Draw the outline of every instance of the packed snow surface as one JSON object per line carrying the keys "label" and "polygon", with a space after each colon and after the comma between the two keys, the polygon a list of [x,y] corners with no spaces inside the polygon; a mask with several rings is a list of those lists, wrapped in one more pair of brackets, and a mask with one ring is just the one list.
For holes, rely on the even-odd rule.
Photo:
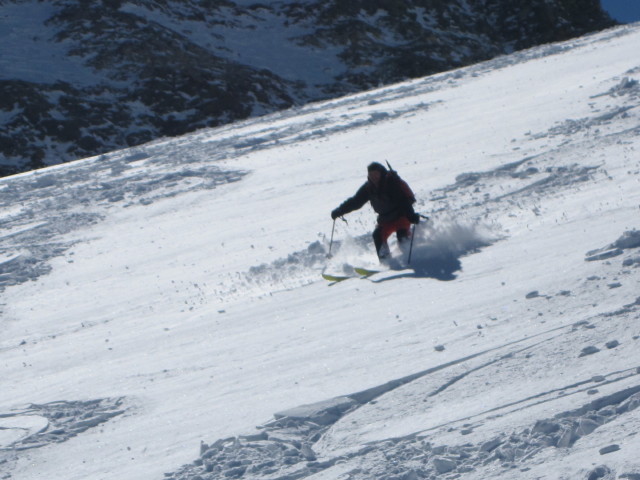
{"label": "packed snow surface", "polygon": [[[267,479],[587,479],[640,478],[640,57],[640,25],[521,52],[468,68],[194,134],[0,180],[0,322],[0,478],[16,480]],[[368,162],[388,161],[412,187],[419,199],[416,209],[431,218],[416,227],[410,266],[407,251],[390,242],[397,259],[393,268],[364,279],[357,277],[331,285],[320,274],[353,275],[353,266],[378,267],[370,235],[375,219],[368,206],[334,225],[328,214],[363,183]]]}

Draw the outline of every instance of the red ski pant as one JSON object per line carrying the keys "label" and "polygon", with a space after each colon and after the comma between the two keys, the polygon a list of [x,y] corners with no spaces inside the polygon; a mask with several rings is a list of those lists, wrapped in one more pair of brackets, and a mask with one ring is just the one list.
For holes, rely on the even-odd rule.
{"label": "red ski pant", "polygon": [[373,233],[373,238],[378,255],[380,258],[381,248],[386,244],[389,237],[395,232],[399,242],[409,238],[411,234],[410,232],[411,222],[405,217],[401,217],[391,222],[386,222],[378,223]]}

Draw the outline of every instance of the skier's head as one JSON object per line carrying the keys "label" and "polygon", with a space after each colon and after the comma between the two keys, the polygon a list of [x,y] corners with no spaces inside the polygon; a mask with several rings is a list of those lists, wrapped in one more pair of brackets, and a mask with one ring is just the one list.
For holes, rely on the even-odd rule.
{"label": "skier's head", "polygon": [[368,179],[371,183],[377,187],[379,183],[381,178],[385,176],[388,170],[381,164],[377,162],[373,162],[367,166],[368,174]]}
{"label": "skier's head", "polygon": [[374,171],[378,171],[384,174],[385,173],[387,172],[387,169],[381,164],[377,162],[371,162],[373,163],[369,164],[367,168],[368,172]]}

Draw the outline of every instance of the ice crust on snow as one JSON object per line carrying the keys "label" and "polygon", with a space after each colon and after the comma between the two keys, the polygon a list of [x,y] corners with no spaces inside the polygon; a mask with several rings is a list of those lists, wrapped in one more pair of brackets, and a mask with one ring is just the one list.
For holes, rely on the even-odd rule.
{"label": "ice crust on snow", "polygon": [[[480,368],[489,368],[518,356],[529,358],[537,342],[531,338],[499,348],[497,352],[485,352],[353,394],[295,408],[275,414],[273,421],[259,427],[259,434],[228,438],[202,447],[200,459],[176,472],[166,474],[167,479],[180,480],[238,478],[276,478],[287,479],[313,477],[333,470],[346,471],[351,479],[388,478],[436,479],[448,473],[467,474],[498,468],[505,472],[527,472],[530,468],[526,466],[549,449],[571,449],[574,445],[600,428],[623,421],[629,415],[633,416],[640,405],[639,367],[592,377],[514,402],[507,402],[499,408],[461,418],[451,423],[444,421],[435,429],[448,430],[450,439],[459,438],[449,444],[434,444],[431,439],[435,432],[423,431],[386,439],[350,442],[344,453],[330,454],[333,430],[341,431],[341,425],[358,424],[364,419],[376,417],[367,412],[358,418],[360,409],[373,408],[387,396],[398,390],[425,392],[418,384],[449,370],[465,366],[463,374],[452,379],[427,396],[438,396]],[[483,430],[485,422],[494,417],[508,417],[522,408],[532,408],[562,398],[598,395],[600,389],[611,390],[612,385],[614,393],[603,395],[575,409],[570,409],[517,428],[514,423],[495,436],[475,435],[473,430]],[[611,315],[604,316],[564,327],[567,332],[594,331],[593,322],[610,321]],[[618,444],[600,447],[600,454],[605,455],[622,449]],[[497,353],[497,357],[474,368],[472,362]],[[595,347],[586,347],[589,356],[601,351]],[[606,342],[609,349],[619,347],[619,341]],[[616,384],[633,386],[615,390]],[[637,475],[633,472],[623,472],[628,476]],[[627,317],[620,317],[619,322],[626,322]],[[640,313],[637,307],[633,315]]]}
{"label": "ice crust on snow", "polygon": [[[250,437],[236,437],[218,441],[211,445],[202,444],[200,459],[176,472],[164,476],[170,480],[242,478],[272,478],[289,479],[310,477],[339,465],[348,470],[350,479],[391,478],[410,478],[435,479],[446,473],[455,472],[462,474],[498,466],[503,469],[528,470],[520,466],[549,448],[566,449],[606,424],[616,422],[635,411],[640,405],[640,386],[635,386],[586,404],[579,409],[556,414],[553,418],[539,420],[523,429],[504,433],[476,444],[462,440],[472,432],[472,424],[467,424],[460,431],[461,443],[454,445],[432,445],[427,434],[417,434],[367,443],[344,455],[318,458],[313,446],[341,417],[347,416],[360,406],[351,398],[338,398],[276,414],[275,421],[260,427],[261,433]],[[601,456],[621,449],[619,445],[600,448]]]}
{"label": "ice crust on snow", "polygon": [[40,448],[51,444],[64,442],[125,412],[123,408],[124,399],[101,399],[92,401],[60,401],[39,405],[33,404],[23,410],[16,412],[0,412],[0,444],[0,464],[7,461],[13,457],[12,453],[35,448]]}
{"label": "ice crust on snow", "polygon": [[[593,261],[606,260],[623,254],[626,249],[634,249],[640,247],[640,231],[634,230],[623,232],[623,235],[611,244],[605,247],[587,252],[586,261]],[[636,263],[636,259],[626,259],[624,263],[626,266],[630,266]]]}

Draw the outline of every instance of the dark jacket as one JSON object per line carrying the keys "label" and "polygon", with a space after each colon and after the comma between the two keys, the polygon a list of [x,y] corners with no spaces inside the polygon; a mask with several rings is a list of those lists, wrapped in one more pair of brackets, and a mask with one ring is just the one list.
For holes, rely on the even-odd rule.
{"label": "dark jacket", "polygon": [[387,223],[392,222],[402,217],[406,217],[414,214],[413,204],[416,200],[408,185],[399,177],[395,171],[386,171],[383,175],[377,188],[374,184],[369,181],[365,182],[358,190],[355,195],[344,202],[338,207],[339,214],[344,215],[355,210],[359,209],[369,201],[373,209],[378,215],[378,223]]}

